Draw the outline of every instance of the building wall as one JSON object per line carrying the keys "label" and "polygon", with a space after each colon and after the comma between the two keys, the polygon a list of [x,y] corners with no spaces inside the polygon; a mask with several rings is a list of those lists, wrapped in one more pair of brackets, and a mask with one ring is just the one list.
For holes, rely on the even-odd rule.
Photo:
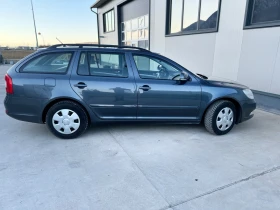
{"label": "building wall", "polygon": [[155,25],[151,24],[151,33],[153,38],[151,41],[151,51],[157,52],[170,58],[174,60],[182,65],[191,71],[195,73],[200,73],[208,75],[212,75],[215,48],[216,33],[177,36],[165,37],[166,15],[166,1],[160,0],[151,0],[155,3],[152,5],[152,9],[151,16],[152,20],[155,19]]}
{"label": "building wall", "polygon": [[[100,8],[98,8],[99,24],[99,29],[100,43],[103,44],[109,44],[118,45],[118,20],[117,15],[118,17],[117,10],[117,5],[123,2],[123,0],[115,0],[111,1],[102,7]],[[106,33],[104,32],[103,23],[103,14],[112,9],[114,8],[115,13],[115,31]]]}
{"label": "building wall", "polygon": [[[97,10],[99,18],[99,24],[100,42],[102,44],[110,44],[117,45],[119,44],[118,37],[118,28],[119,26],[118,21],[121,21],[120,19],[118,20],[118,5],[127,2],[123,0],[113,0],[103,6]],[[105,33],[104,31],[103,24],[103,14],[107,12],[114,8],[115,14],[115,30],[112,32]],[[131,14],[134,14],[136,13],[138,17],[139,16],[144,15],[146,14],[145,10],[141,9],[140,9],[134,13],[133,12],[133,11],[127,16],[128,15],[123,15],[122,18],[126,20],[129,19],[130,19]],[[137,6],[145,5],[149,6],[147,4],[147,2],[141,2],[141,0],[137,0],[139,1]],[[126,10],[128,9],[130,8],[126,8]]]}
{"label": "building wall", "polygon": [[[256,90],[280,95],[280,27],[252,29],[243,30],[246,7],[246,0],[223,0],[221,5],[219,31],[216,33],[199,34],[165,37],[166,15],[166,0],[151,0],[151,12],[150,16],[151,22],[150,29],[151,33],[150,38],[150,50],[169,57],[184,66],[191,71],[195,73],[199,73],[237,81],[248,86],[253,89]],[[100,35],[106,37],[101,39],[101,43],[106,44],[118,44],[117,23],[117,5],[124,0],[113,0],[103,7],[98,9],[100,25],[101,26]],[[103,34],[103,18],[101,14],[115,7],[115,17],[116,23],[114,32]]]}
{"label": "building wall", "polygon": [[237,81],[250,87],[255,90],[276,94],[280,95],[280,27],[263,28],[255,29],[243,30],[244,21],[246,9],[246,0],[223,0],[221,5],[219,29],[217,33],[198,34],[166,37],[165,34],[166,7],[166,1],[158,0],[152,0],[152,11],[151,18],[155,20],[151,26],[152,39],[151,40],[151,50],[162,54],[168,56],[195,73],[200,73],[208,75]]}
{"label": "building wall", "polygon": [[238,74],[240,55],[242,47],[243,35],[243,27],[245,14],[246,2],[245,0],[228,0],[222,2],[220,16],[219,32],[216,35],[215,52],[215,56],[213,70],[213,75],[228,78],[233,80],[237,80]]}
{"label": "building wall", "polygon": [[165,54],[165,35],[164,37],[165,31],[165,23],[166,3],[165,1],[151,0],[151,4],[150,13],[151,11],[150,18],[150,48],[154,51],[161,54]]}

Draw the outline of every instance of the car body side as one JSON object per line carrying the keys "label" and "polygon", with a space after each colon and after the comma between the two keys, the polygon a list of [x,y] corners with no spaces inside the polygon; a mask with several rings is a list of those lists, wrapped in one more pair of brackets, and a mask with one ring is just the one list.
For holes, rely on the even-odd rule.
{"label": "car body side", "polygon": [[[64,49],[49,50],[47,49],[36,52],[22,60],[9,69],[7,73],[10,75],[13,81],[14,95],[7,94],[5,101],[6,113],[13,118],[20,120],[37,123],[45,123],[45,115],[49,108],[58,101],[67,100],[71,100],[81,105],[85,110],[91,122],[122,121],[145,121],[147,120],[137,118],[137,113],[135,113],[136,118],[114,118],[102,119],[83,99],[80,95],[76,93],[71,84],[71,78],[77,77],[77,71],[80,55],[82,51],[107,52],[109,51],[106,49]],[[189,75],[189,81],[181,85],[194,85],[199,93],[196,92],[196,97],[200,97],[200,101],[196,118],[192,119],[167,119],[170,121],[178,121],[188,123],[200,123],[203,119],[205,112],[210,105],[216,101],[222,99],[226,99],[234,103],[238,111],[236,123],[239,123],[252,117],[251,113],[256,107],[255,101],[248,98],[242,91],[248,87],[232,83],[221,82],[215,81],[205,80],[197,76],[173,61],[163,56],[148,52],[140,52],[140,54],[157,57],[165,61]],[[40,55],[47,53],[58,52],[74,52],[66,74],[49,74],[27,73],[22,73],[18,70],[27,62]],[[132,54],[139,53],[134,50],[128,50],[110,49],[109,52],[116,53],[125,53],[129,74],[127,81],[133,84],[130,89],[131,94],[135,94],[136,101],[129,101],[133,108],[133,102],[136,110],[138,108],[137,99],[139,91],[136,81],[141,79],[138,74],[133,59]],[[106,87],[106,78],[100,82],[103,82],[102,89],[106,92],[111,91],[109,87]],[[166,119],[160,118],[154,121],[166,121]],[[125,111],[127,107],[123,106],[121,112]]]}

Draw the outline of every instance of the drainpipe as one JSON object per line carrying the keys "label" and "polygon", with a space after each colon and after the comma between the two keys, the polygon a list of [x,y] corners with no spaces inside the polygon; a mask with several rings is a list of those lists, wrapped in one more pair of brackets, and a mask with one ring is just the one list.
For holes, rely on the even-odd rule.
{"label": "drainpipe", "polygon": [[96,14],[97,18],[97,25],[98,39],[98,45],[100,45],[100,38],[99,25],[99,17],[97,12],[93,11],[93,8],[91,8],[91,11]]}

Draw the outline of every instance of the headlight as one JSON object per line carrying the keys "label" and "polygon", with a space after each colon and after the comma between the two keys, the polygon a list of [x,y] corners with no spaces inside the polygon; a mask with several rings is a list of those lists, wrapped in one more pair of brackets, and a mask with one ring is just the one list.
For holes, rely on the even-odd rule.
{"label": "headlight", "polygon": [[254,99],[254,97],[253,92],[249,89],[244,89],[243,91],[246,96],[250,99]]}

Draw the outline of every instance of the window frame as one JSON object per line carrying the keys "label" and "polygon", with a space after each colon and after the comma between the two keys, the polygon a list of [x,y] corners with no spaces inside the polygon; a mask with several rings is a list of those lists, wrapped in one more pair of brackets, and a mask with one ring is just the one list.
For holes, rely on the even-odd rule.
{"label": "window frame", "polygon": [[[81,51],[78,58],[78,63],[76,73],[78,76],[91,76],[90,73],[89,65],[88,56],[88,51]],[[88,75],[79,74],[80,61],[83,54],[83,53],[87,54],[85,56],[85,58],[87,62],[85,63],[87,63],[87,67]]]}
{"label": "window frame", "polygon": [[243,30],[250,29],[266,28],[273,27],[279,27],[280,25],[280,20],[271,21],[256,23],[252,23],[253,15],[253,10],[255,5],[255,1],[257,0],[247,0],[246,7],[244,22]]}
{"label": "window frame", "polygon": [[[37,55],[29,60],[20,67],[18,71],[19,73],[36,74],[50,74],[61,75],[65,75],[67,74],[72,63],[72,62],[74,55],[75,52],[73,51],[61,51],[59,52],[50,52],[42,53],[38,55]],[[50,54],[71,54],[71,60],[70,58],[69,63],[65,72],[61,73],[49,72],[41,72],[27,71],[23,71],[24,68],[33,61],[37,59],[42,56],[48,55]]]}
{"label": "window frame", "polygon": [[[119,52],[113,52],[95,51],[88,51],[85,50],[81,51],[79,56],[78,63],[76,70],[76,74],[79,76],[86,77],[104,77],[111,78],[128,79],[130,77],[129,66],[127,62],[126,55],[125,53]],[[96,54],[109,54],[122,55],[126,64],[128,73],[126,77],[122,76],[123,77],[110,76],[92,75],[90,71],[90,58],[89,60],[90,54],[94,54],[96,58]],[[87,59],[88,75],[85,75],[79,74],[79,70],[80,60],[83,53],[86,53]]]}
{"label": "window frame", "polygon": [[[181,27],[181,31],[176,33],[170,33],[171,25],[171,13],[172,15],[171,6],[171,0],[166,0],[166,19],[165,24],[166,22],[165,31],[165,36],[168,37],[176,36],[189,35],[199,34],[210,33],[215,33],[219,31],[220,14],[221,8],[221,4],[222,0],[218,0],[217,20],[217,23],[215,28],[207,29],[199,29],[199,27],[198,26],[198,30],[188,31],[183,31],[184,12],[184,5],[186,0],[183,0],[182,3],[182,8]],[[200,17],[201,11],[201,4],[202,0],[199,0],[198,15],[198,22]]]}
{"label": "window frame", "polygon": [[154,60],[150,58],[153,58],[159,60],[161,60],[175,69],[179,70],[182,74],[183,70],[182,69],[177,67],[177,66],[174,65],[170,62],[163,58],[148,54],[134,53],[132,53],[131,56],[133,62],[139,79],[143,80],[147,80],[164,81],[173,81],[175,80],[165,79],[160,79],[146,78],[142,78],[139,73],[139,70],[137,66],[136,62],[134,58],[134,56],[138,56],[147,57],[149,59]]}
{"label": "window frame", "polygon": [[[103,32],[106,33],[110,33],[115,31],[115,23],[116,25],[115,18],[115,9],[113,8],[107,11],[102,14],[103,20]],[[113,28],[114,29],[110,31],[106,31],[106,18],[105,18],[107,13],[110,13],[108,12],[113,12],[112,15],[112,19],[111,21],[115,22],[112,24]]]}

